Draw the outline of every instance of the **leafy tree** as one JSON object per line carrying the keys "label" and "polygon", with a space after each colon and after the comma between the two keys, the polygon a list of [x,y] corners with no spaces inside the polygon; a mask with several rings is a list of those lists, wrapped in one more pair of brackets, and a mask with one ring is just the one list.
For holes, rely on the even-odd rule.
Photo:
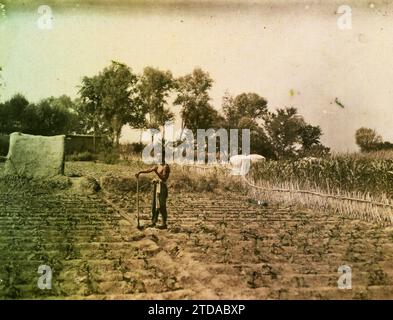
{"label": "leafy tree", "polygon": [[107,133],[115,146],[118,146],[121,132],[124,125],[128,124],[132,127],[140,127],[144,122],[145,116],[142,104],[138,96],[137,77],[127,65],[112,61],[111,65],[103,69],[98,75],[91,77],[84,77],[82,81],[82,85],[79,92],[81,97],[81,102],[79,106],[79,111],[82,116],[86,117],[85,124],[91,125],[91,129],[96,134],[98,130],[101,133]]}
{"label": "leafy tree", "polygon": [[270,137],[268,137],[263,127],[257,123],[255,119],[248,117],[242,117],[239,122],[237,128],[242,129],[250,129],[250,149],[251,153],[256,154],[260,154],[270,159],[276,159],[276,155],[274,149],[274,147],[271,142]]}
{"label": "leafy tree", "polygon": [[363,152],[367,152],[385,150],[392,150],[393,148],[393,143],[392,143],[388,141],[383,141],[382,137],[374,130],[369,128],[361,127],[363,128],[358,129],[355,134],[356,143],[360,148],[362,153]]}
{"label": "leafy tree", "polygon": [[303,157],[312,156],[321,157],[325,156],[330,153],[330,148],[323,146],[320,140],[322,133],[322,129],[318,126],[313,126],[309,124],[304,124],[306,125],[302,126],[299,133],[302,146],[302,148],[299,155]]}
{"label": "leafy tree", "polygon": [[15,94],[11,99],[0,105],[0,132],[3,133],[8,134],[12,132],[21,131],[23,130],[22,116],[25,110],[29,104],[28,100],[21,94]]}
{"label": "leafy tree", "polygon": [[202,129],[215,128],[222,123],[223,118],[219,114],[212,106],[210,103],[209,91],[212,87],[213,81],[208,73],[196,67],[193,72],[177,79],[177,96],[174,102],[175,105],[181,106],[182,129],[187,128],[194,132],[198,129]]}
{"label": "leafy tree", "polygon": [[75,102],[69,97],[65,95],[60,96],[60,97],[52,99],[51,102],[54,110],[58,110],[59,113],[63,113],[65,116],[64,120],[66,121],[62,122],[63,126],[63,132],[66,134],[75,134],[81,132],[80,120],[78,119],[80,118],[76,108],[77,106]]}
{"label": "leafy tree", "polygon": [[277,109],[276,113],[269,113],[266,117],[266,130],[271,140],[275,147],[275,152],[278,158],[293,158],[295,155],[301,141],[299,135],[301,129],[304,124],[303,118],[297,115],[297,110],[294,108],[286,108],[282,109]]}
{"label": "leafy tree", "polygon": [[150,67],[145,67],[138,86],[140,98],[145,112],[149,115],[149,122],[148,127],[153,128],[157,128],[164,125],[166,121],[172,120],[174,118],[174,114],[167,108],[165,108],[170,91],[174,88],[175,84],[171,71],[163,71]]}
{"label": "leafy tree", "polygon": [[240,129],[250,129],[250,143],[251,153],[257,153],[269,158],[275,158],[274,148],[262,125],[267,112],[267,101],[262,97],[255,93],[243,93],[234,97],[227,93],[224,97],[222,107],[226,122],[225,126],[229,129],[237,128]]}
{"label": "leafy tree", "polygon": [[71,99],[67,96],[64,95],[58,98],[50,97],[42,100],[36,104],[29,104],[22,115],[23,126],[22,127],[22,131],[26,133],[52,136],[50,135],[69,134],[75,133],[79,129],[78,116],[77,112],[75,110],[75,106]]}
{"label": "leafy tree", "polygon": [[304,149],[307,150],[311,148],[314,144],[318,144],[320,143],[320,139],[322,132],[321,128],[318,126],[313,126],[309,124],[306,124],[300,128],[300,133],[299,131],[301,142],[302,144]]}
{"label": "leafy tree", "polygon": [[255,93],[243,93],[234,97],[233,97],[228,94],[225,95],[223,101],[223,111],[229,127],[237,127],[240,121],[243,117],[247,117],[252,119],[259,120],[263,118],[263,116],[267,114],[267,101],[262,97]]}
{"label": "leafy tree", "polygon": [[382,143],[382,138],[375,130],[368,128],[362,127],[357,130],[355,134],[356,143],[360,148],[361,152],[367,152],[375,150],[379,147],[377,146]]}
{"label": "leafy tree", "polygon": [[199,106],[194,104],[189,104],[187,108],[186,108],[181,112],[182,120],[183,118],[184,127],[188,128],[194,132],[198,129],[202,129],[217,128],[219,123],[221,119],[218,112],[211,105],[207,104],[200,104]]}
{"label": "leafy tree", "polygon": [[94,136],[99,135],[109,135],[109,131],[108,124],[103,117],[102,110],[101,111],[102,103],[102,98],[101,91],[102,81],[97,77],[99,76],[95,76],[90,78],[85,76],[82,81],[82,85],[80,89],[79,93],[81,97],[77,99],[77,108],[80,119],[83,132],[88,133],[93,133]]}
{"label": "leafy tree", "polygon": [[7,134],[18,131],[30,134],[45,135],[68,134],[77,131],[78,125],[78,116],[74,108],[74,104],[70,98],[66,96],[62,96],[58,98],[51,97],[46,99],[41,100],[38,104],[31,104],[22,94],[17,94],[0,106],[0,132]]}
{"label": "leafy tree", "polygon": [[298,114],[296,108],[285,108],[281,109],[277,109],[276,112],[270,112],[264,117],[265,121],[265,129],[270,140],[277,158],[282,159],[294,158],[308,156],[324,156],[329,153],[329,149],[321,144],[320,139],[322,132],[319,126],[314,126],[307,124],[303,117]]}
{"label": "leafy tree", "polygon": [[76,100],[77,108],[80,119],[83,132],[88,133],[92,132],[94,136],[99,135],[107,135],[109,131],[107,124],[104,120],[101,110],[102,100],[101,93],[100,95],[102,82],[96,76],[91,78],[85,77],[83,79],[81,88],[79,92],[81,97]]}

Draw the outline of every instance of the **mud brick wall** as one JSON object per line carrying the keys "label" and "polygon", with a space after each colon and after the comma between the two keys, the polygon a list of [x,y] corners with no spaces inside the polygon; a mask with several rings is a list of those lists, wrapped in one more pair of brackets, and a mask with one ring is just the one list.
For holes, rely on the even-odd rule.
{"label": "mud brick wall", "polygon": [[27,135],[19,133],[12,133],[10,136],[10,145],[8,155],[8,159],[5,165],[5,174],[16,174],[20,176],[32,178],[40,178],[51,177],[64,174],[64,156],[65,136],[63,135],[50,137]]}

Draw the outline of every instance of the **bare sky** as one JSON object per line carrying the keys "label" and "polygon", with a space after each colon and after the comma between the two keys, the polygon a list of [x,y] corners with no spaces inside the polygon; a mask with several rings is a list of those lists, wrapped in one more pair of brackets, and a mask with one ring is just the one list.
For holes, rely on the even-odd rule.
{"label": "bare sky", "polygon": [[[356,149],[354,139],[355,130],[362,126],[374,128],[387,140],[393,141],[392,119],[393,83],[393,5],[380,1],[348,1],[344,3],[335,1],[204,1],[200,2],[172,1],[153,2],[133,1],[46,1],[53,11],[54,23],[52,30],[42,30],[37,27],[37,7],[45,1],[23,1],[25,5],[9,6],[10,2],[0,0],[6,4],[6,18],[0,18],[0,64],[6,86],[0,92],[1,100],[7,99],[17,92],[25,94],[31,102],[45,97],[66,94],[75,98],[82,76],[94,75],[113,60],[123,61],[139,73],[147,65],[171,70],[176,77],[188,73],[198,66],[209,72],[215,82],[211,94],[214,106],[219,110],[225,90],[235,95],[242,92],[256,92],[268,100],[270,108],[293,106],[312,124],[321,126],[324,133],[323,142],[337,151],[352,151]],[[337,27],[337,9],[343,3],[352,8],[352,30],[342,30]],[[344,105],[344,110],[334,102],[336,98]]]}

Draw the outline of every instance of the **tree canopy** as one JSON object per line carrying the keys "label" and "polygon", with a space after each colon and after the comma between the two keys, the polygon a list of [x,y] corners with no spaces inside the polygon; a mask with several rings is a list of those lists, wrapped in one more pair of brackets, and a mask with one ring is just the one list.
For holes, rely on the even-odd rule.
{"label": "tree canopy", "polygon": [[75,105],[69,97],[63,96],[57,98],[53,97],[47,98],[40,101],[36,104],[30,103],[22,94],[16,94],[11,99],[0,105],[0,133],[7,134],[14,132],[23,132],[29,134],[46,135],[46,136],[62,134],[69,134],[78,131],[79,124],[78,115],[75,109]]}
{"label": "tree canopy", "polygon": [[214,109],[210,102],[209,90],[212,88],[213,80],[208,73],[197,67],[193,72],[177,79],[177,96],[174,102],[175,105],[181,106],[182,128],[188,128],[194,132],[198,129],[216,128],[221,122],[222,124],[223,117],[219,115],[218,111]]}
{"label": "tree canopy", "polygon": [[[158,128],[164,125],[166,121],[173,120],[175,116],[168,103],[173,97],[173,104],[180,107],[180,114],[182,122],[182,129],[187,128],[196,133],[197,129],[240,129],[249,129],[251,153],[257,153],[271,159],[283,159],[310,156],[325,156],[330,150],[321,144],[322,131],[320,127],[308,124],[295,108],[278,108],[273,111],[269,109],[267,100],[256,92],[248,92],[233,96],[228,93],[223,97],[222,112],[215,109],[211,103],[210,92],[213,85],[213,80],[209,73],[197,67],[190,73],[175,79],[170,71],[165,71],[151,67],[146,67],[141,74],[135,74],[127,65],[113,60],[109,65],[95,75],[84,77],[79,88],[79,97],[73,101],[68,96],[50,97],[32,104],[20,93],[0,105],[0,133],[8,133],[18,131],[34,134],[48,135],[78,133],[91,133],[108,137],[112,146],[118,146],[122,128],[126,125],[136,128]],[[392,144],[385,142],[372,129],[362,128],[356,132],[356,140],[362,151],[367,151],[373,148],[390,148]]]}
{"label": "tree canopy", "polygon": [[174,114],[166,107],[168,98],[171,91],[175,86],[175,83],[171,71],[163,71],[150,67],[146,67],[144,70],[139,82],[138,87],[141,103],[142,103],[144,112],[148,114],[149,118],[148,127],[152,128],[156,128],[164,125],[166,121],[170,121],[174,118]]}
{"label": "tree canopy", "polygon": [[272,159],[280,159],[301,157],[308,156],[323,156],[329,152],[329,148],[324,147],[320,141],[322,133],[321,127],[308,124],[298,113],[296,108],[279,108],[275,111],[268,111],[267,100],[256,93],[242,93],[234,97],[227,93],[224,97],[222,107],[225,118],[227,128],[250,129],[251,134],[250,139],[251,152],[259,154]]}
{"label": "tree canopy", "polygon": [[237,126],[242,118],[245,117],[256,120],[262,119],[267,112],[267,101],[262,97],[255,93],[243,93],[233,97],[227,93],[223,99],[223,109],[224,115],[227,120],[228,126]]}
{"label": "tree canopy", "polygon": [[362,127],[356,131],[355,136],[356,143],[359,147],[361,152],[367,152],[383,150],[393,150],[393,144],[387,141],[383,141],[383,139],[374,129]]}
{"label": "tree canopy", "polygon": [[137,85],[138,77],[132,72],[130,68],[123,64],[118,62],[112,61],[111,65],[103,69],[98,75],[91,77],[84,77],[79,91],[81,98],[78,110],[85,118],[85,131],[90,129],[95,133],[107,133],[115,145],[119,145],[121,131],[124,125],[128,124],[135,127],[141,126],[145,120],[145,116],[142,103],[138,94],[138,89]]}

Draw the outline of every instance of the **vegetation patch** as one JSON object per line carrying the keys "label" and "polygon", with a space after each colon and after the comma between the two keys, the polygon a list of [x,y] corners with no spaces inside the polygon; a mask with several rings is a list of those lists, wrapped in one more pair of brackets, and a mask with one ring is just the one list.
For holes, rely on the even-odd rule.
{"label": "vegetation patch", "polygon": [[44,177],[39,179],[35,178],[20,177],[3,173],[0,172],[0,191],[9,190],[13,190],[21,192],[25,190],[26,191],[31,191],[36,193],[49,192],[64,190],[68,189],[72,184],[71,180],[67,177],[63,176],[59,176],[45,179]]}
{"label": "vegetation patch", "polygon": [[341,155],[320,159],[292,161],[268,161],[256,164],[250,172],[250,178],[256,181],[267,181],[273,184],[290,183],[306,188],[313,188],[317,187],[327,192],[356,192],[367,193],[378,196],[385,195],[389,197],[393,197],[393,159],[383,159],[346,155]]}

